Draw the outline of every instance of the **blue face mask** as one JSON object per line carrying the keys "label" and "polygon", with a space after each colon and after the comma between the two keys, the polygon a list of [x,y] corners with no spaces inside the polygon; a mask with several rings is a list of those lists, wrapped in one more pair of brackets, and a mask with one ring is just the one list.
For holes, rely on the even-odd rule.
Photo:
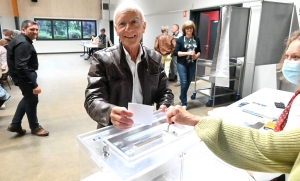
{"label": "blue face mask", "polygon": [[297,61],[285,60],[283,64],[282,71],[284,77],[290,82],[297,85],[300,83],[300,61]]}

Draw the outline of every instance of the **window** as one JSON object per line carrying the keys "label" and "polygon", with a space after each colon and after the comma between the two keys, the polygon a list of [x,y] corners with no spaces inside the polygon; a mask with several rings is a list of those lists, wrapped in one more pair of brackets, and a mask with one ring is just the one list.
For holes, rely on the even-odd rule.
{"label": "window", "polygon": [[[69,26],[68,31],[69,39],[81,39],[82,35],[81,26],[81,21],[68,21],[68,28]],[[89,38],[92,36],[88,37]]]}
{"label": "window", "polygon": [[53,22],[54,38],[55,39],[67,39],[68,35],[67,37],[67,21],[64,21],[56,20],[54,21]]}
{"label": "window", "polygon": [[82,21],[83,36],[84,40],[85,38],[89,38],[92,36],[90,35],[95,35],[96,37],[96,26],[95,22],[91,21]]}
{"label": "window", "polygon": [[79,20],[57,19],[43,19],[35,18],[34,20],[38,23],[39,29],[39,33],[37,39],[38,40],[75,40],[90,39],[92,35],[96,35],[96,21],[94,20]]}
{"label": "window", "polygon": [[36,23],[37,21],[39,27],[39,31],[38,38],[41,39],[52,39],[52,30],[51,26],[52,27],[51,23],[53,23],[49,20],[36,20]]}

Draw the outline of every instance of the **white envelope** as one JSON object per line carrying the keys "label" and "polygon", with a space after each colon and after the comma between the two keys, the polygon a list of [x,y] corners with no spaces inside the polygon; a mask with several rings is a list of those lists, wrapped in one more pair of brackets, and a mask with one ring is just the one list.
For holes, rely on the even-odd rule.
{"label": "white envelope", "polygon": [[152,125],[153,117],[153,106],[146,105],[134,103],[128,103],[128,110],[132,112],[133,114],[134,115],[130,118],[134,121],[134,124],[139,124]]}

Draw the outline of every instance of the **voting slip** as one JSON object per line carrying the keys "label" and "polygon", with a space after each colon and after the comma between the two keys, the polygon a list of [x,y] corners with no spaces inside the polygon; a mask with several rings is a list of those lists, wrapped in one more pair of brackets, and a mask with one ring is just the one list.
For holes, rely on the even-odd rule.
{"label": "voting slip", "polygon": [[134,115],[130,118],[134,121],[134,124],[141,124],[148,125],[152,125],[153,117],[153,106],[146,105],[134,103],[128,103],[128,110],[132,112],[133,114]]}

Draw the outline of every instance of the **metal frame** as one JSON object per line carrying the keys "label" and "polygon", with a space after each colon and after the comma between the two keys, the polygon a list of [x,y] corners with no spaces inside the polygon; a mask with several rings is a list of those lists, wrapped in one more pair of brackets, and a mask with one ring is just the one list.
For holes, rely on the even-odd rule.
{"label": "metal frame", "polygon": [[[211,60],[201,59],[197,59],[196,64],[195,77],[194,94],[199,93],[203,95],[208,96],[213,102],[212,107],[214,107],[215,103],[215,99],[216,97],[220,97],[226,95],[230,95],[234,94],[239,95],[240,89],[240,83],[242,72],[242,71],[239,72],[239,76],[237,77],[231,77],[230,76],[229,81],[238,81],[237,91],[233,90],[230,89],[225,87],[221,87],[215,86],[215,83],[211,83],[211,88],[197,89],[196,82],[197,80],[201,80],[209,82],[209,75],[199,76],[197,76],[197,65],[208,67],[210,67],[212,66],[212,62]],[[242,63],[237,63],[229,62],[229,67],[235,67],[240,66],[240,70],[243,70],[243,66]],[[221,91],[222,89],[225,90],[225,93],[217,93],[219,88]],[[207,94],[207,90],[210,90],[209,94],[208,92]],[[236,58],[232,58],[230,59],[234,59]],[[228,104],[230,103],[225,103]]]}

